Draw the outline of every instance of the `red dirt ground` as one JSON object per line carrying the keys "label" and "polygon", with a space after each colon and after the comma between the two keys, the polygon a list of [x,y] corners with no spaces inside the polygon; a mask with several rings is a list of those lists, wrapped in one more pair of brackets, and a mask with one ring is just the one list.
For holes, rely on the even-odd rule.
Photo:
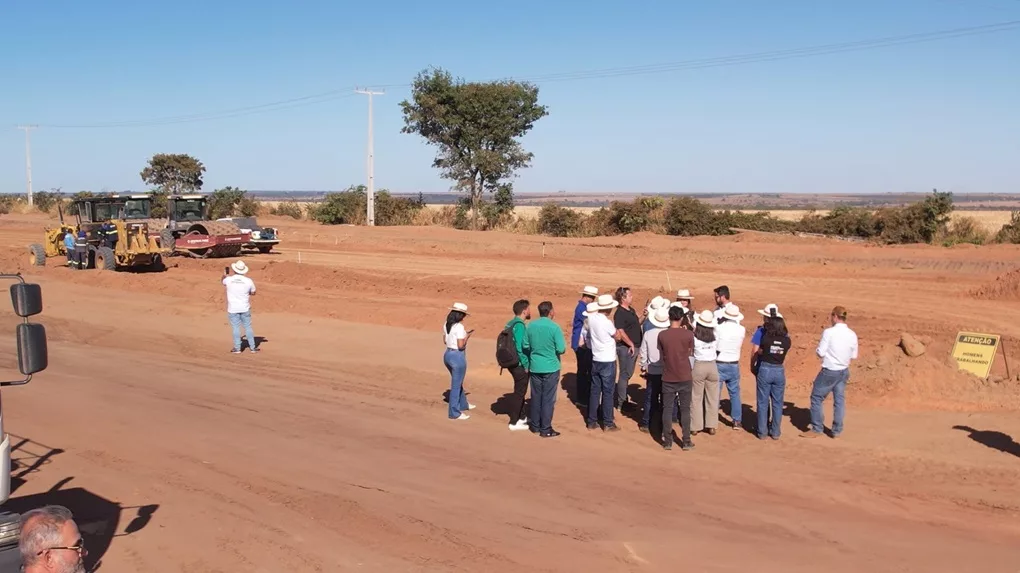
{"label": "red dirt ground", "polygon": [[[1009,246],[951,249],[917,246],[882,248],[821,239],[752,235],[684,240],[643,234],[617,238],[560,239],[432,228],[330,228],[284,219],[281,252],[245,257],[260,291],[254,302],[255,334],[266,337],[263,354],[232,356],[219,271],[227,261],[174,259],[166,273],[74,272],[56,265],[29,268],[26,244],[40,240],[45,216],[0,216],[0,269],[43,284],[51,366],[27,386],[3,390],[4,420],[9,433],[62,451],[28,474],[12,498],[45,492],[63,480],[126,506],[158,504],[147,526],[115,538],[101,559],[104,571],[668,571],[1016,571],[1020,558],[1020,381],[1020,303],[1016,296],[988,296],[986,286],[1020,266],[1020,248]],[[512,386],[493,363],[493,341],[516,298],[553,301],[565,328],[581,285],[633,286],[640,301],[670,288],[691,287],[698,308],[709,307],[712,287],[728,283],[752,327],[754,309],[775,301],[787,316],[793,336],[783,440],[763,443],[744,431],[696,437],[696,451],[665,453],[628,418],[617,435],[590,434],[562,391],[554,422],[563,435],[554,441],[509,431],[496,403]],[[830,307],[847,305],[863,349],[852,375],[846,433],[840,440],[799,440],[817,362],[812,352]],[[454,299],[469,304],[478,337],[471,342],[467,387],[478,408],[469,422],[448,422],[442,396],[450,382],[441,361],[440,324]],[[990,383],[959,372],[946,359],[958,330],[1001,333],[1012,376],[1008,380],[1000,353]],[[904,331],[929,342],[926,355],[909,360],[895,346]],[[2,373],[14,375],[15,360],[9,350],[0,355]],[[753,402],[754,386],[745,367],[744,402]],[[12,455],[30,466],[26,446]],[[566,356],[563,373],[574,373],[572,356]]]}

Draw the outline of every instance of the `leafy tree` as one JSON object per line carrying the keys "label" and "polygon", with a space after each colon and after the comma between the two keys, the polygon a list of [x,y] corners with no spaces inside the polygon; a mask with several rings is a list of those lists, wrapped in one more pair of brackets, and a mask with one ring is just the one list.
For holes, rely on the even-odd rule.
{"label": "leafy tree", "polygon": [[995,237],[996,242],[1014,244],[1020,244],[1020,211],[1013,210],[1011,214],[1011,218],[1010,223],[1003,225]]}
{"label": "leafy tree", "polygon": [[156,219],[168,217],[168,192],[161,189],[157,189],[150,192],[151,200],[151,217]]}
{"label": "leafy tree", "polygon": [[209,195],[207,202],[208,216],[212,220],[221,218],[232,217],[242,201],[246,199],[246,192],[238,188],[228,186],[214,191]]}
{"label": "leafy tree", "polygon": [[538,217],[538,228],[540,233],[560,237],[577,236],[580,232],[582,221],[582,215],[576,210],[561,206],[555,203],[547,203],[540,209]]}
{"label": "leafy tree", "polygon": [[499,227],[509,222],[512,218],[514,210],[514,199],[512,187],[511,183],[504,183],[499,185],[493,194],[493,198],[492,202],[484,204],[482,208],[482,214],[486,224],[486,229],[491,229]]}
{"label": "leafy tree", "polygon": [[139,173],[144,183],[154,186],[169,194],[176,194],[200,191],[203,184],[203,175],[206,169],[204,165],[197,159],[187,154],[156,154],[149,160],[148,165]]}
{"label": "leafy tree", "polygon": [[468,192],[476,227],[479,206],[484,192],[496,193],[519,170],[528,166],[534,154],[525,151],[518,140],[533,128],[535,122],[548,114],[546,107],[538,104],[538,88],[532,84],[508,80],[481,83],[456,80],[445,70],[433,68],[420,72],[413,82],[411,99],[400,102],[405,122],[402,132],[417,134],[439,149],[432,166],[441,170],[442,176],[453,181],[456,189]]}

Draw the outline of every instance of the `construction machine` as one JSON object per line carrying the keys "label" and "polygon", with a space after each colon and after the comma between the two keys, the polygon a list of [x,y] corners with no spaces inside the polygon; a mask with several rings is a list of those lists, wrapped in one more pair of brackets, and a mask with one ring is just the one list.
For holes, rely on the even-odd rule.
{"label": "construction machine", "polygon": [[[29,317],[42,313],[42,300],[41,287],[37,284],[26,283],[20,274],[0,274],[0,279],[17,281],[9,288],[15,313],[21,320],[16,326],[17,354],[18,368],[23,378],[9,381],[0,381],[0,387],[24,385],[31,381],[33,375],[46,369],[48,362],[46,333],[43,325],[30,322]],[[20,515],[4,506],[0,510],[0,571],[20,571],[20,560],[18,545],[20,534]],[[3,425],[3,412],[0,408],[0,506],[7,503],[11,491],[11,440]]]}
{"label": "construction machine", "polygon": [[209,219],[207,197],[199,194],[170,195],[167,200],[168,221],[166,228],[160,232],[160,241],[162,245],[170,247],[173,253],[186,253],[196,258],[217,257],[232,257],[240,254],[243,246],[251,242],[251,233],[242,231],[233,221],[214,221]]}
{"label": "construction machine", "polygon": [[[113,270],[128,268],[147,268],[160,271],[164,268],[163,257],[169,253],[149,231],[147,220],[150,216],[151,198],[147,195],[120,195],[115,194],[77,199],[69,203],[69,210],[75,214],[77,225],[73,227],[64,222],[64,212],[59,210],[60,226],[45,230],[45,243],[30,245],[31,264],[43,267],[47,258],[68,254],[63,242],[64,235],[77,231],[85,231],[88,244],[86,267]],[[117,239],[112,246],[103,240],[104,225],[112,225]]]}

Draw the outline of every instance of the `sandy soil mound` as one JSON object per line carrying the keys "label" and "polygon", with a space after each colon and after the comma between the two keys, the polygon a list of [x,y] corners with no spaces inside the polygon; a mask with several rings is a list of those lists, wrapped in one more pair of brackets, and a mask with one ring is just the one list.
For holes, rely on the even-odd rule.
{"label": "sandy soil mound", "polygon": [[973,407],[992,409],[1014,409],[1020,407],[1020,382],[1015,377],[1009,380],[994,376],[987,380],[979,378],[959,369],[947,352],[930,352],[916,358],[908,357],[897,344],[885,344],[871,358],[854,367],[851,380],[856,396],[866,396],[870,400],[900,407],[907,406],[955,410],[965,403]]}
{"label": "sandy soil mound", "polygon": [[999,276],[994,280],[979,287],[972,292],[973,296],[980,299],[997,300],[1020,300],[1020,269],[1019,268]]}

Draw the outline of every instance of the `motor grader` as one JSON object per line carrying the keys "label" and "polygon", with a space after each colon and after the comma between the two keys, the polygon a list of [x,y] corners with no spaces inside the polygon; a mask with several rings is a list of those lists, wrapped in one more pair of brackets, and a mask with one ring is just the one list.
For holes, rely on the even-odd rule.
{"label": "motor grader", "polygon": [[240,255],[243,246],[251,242],[251,233],[242,231],[233,221],[214,221],[209,219],[207,197],[199,194],[170,195],[167,200],[168,221],[166,227],[160,233],[160,241],[162,245],[171,247],[173,253],[184,253],[196,258],[219,257],[232,257]]}
{"label": "motor grader", "polygon": [[[129,268],[147,268],[151,270],[164,270],[163,257],[169,253],[149,231],[149,226],[146,221],[150,215],[151,199],[146,195],[107,195],[73,200],[67,208],[74,213],[77,225],[72,226],[64,221],[64,212],[60,210],[60,226],[46,229],[44,243],[32,244],[29,248],[31,265],[44,266],[47,258],[68,255],[63,239],[67,233],[74,233],[80,230],[85,232],[88,244],[86,267],[113,270]],[[117,241],[112,247],[103,241],[103,224],[111,224],[116,230]]]}

